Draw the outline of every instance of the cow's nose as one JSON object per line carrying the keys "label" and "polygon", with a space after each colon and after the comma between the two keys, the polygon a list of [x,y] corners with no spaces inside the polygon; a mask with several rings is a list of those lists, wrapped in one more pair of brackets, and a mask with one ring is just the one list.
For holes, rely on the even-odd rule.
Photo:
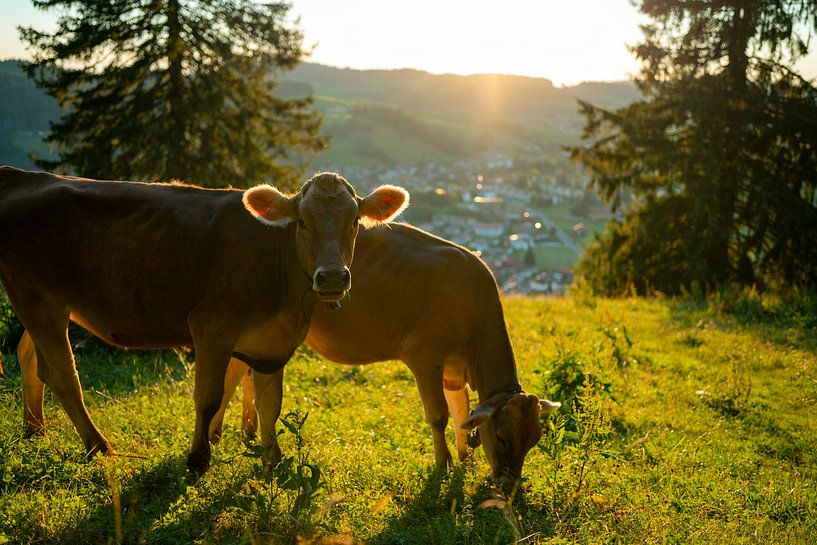
{"label": "cow's nose", "polygon": [[341,268],[319,267],[316,271],[314,277],[314,287],[315,291],[324,293],[329,292],[345,292],[351,287],[351,275],[349,269],[345,266]]}
{"label": "cow's nose", "polygon": [[506,468],[504,468],[497,472],[494,473],[494,479],[498,487],[503,491],[507,493],[511,491],[515,484],[518,478],[513,472]]}

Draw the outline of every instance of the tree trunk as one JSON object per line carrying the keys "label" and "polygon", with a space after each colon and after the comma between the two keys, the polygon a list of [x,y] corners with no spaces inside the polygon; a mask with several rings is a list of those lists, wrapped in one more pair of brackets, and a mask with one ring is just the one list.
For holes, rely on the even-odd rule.
{"label": "tree trunk", "polygon": [[169,0],[167,6],[168,46],[167,51],[169,83],[170,87],[169,98],[169,125],[165,171],[165,181],[172,179],[184,180],[186,174],[184,162],[185,152],[185,117],[183,109],[183,93],[184,89],[182,56],[183,58],[183,43],[181,37],[181,25],[179,0]]}
{"label": "tree trunk", "polygon": [[753,15],[751,3],[745,0],[734,0],[728,47],[728,65],[726,69],[726,80],[725,111],[730,112],[725,125],[717,178],[718,188],[715,195],[715,214],[713,230],[712,252],[710,254],[710,264],[715,282],[721,284],[730,280],[741,281],[739,271],[746,263],[740,263],[741,255],[734,255],[739,245],[733,243],[739,235],[736,214],[737,200],[741,185],[744,181],[740,156],[744,138],[744,124],[746,100],[748,61],[748,43],[753,34]]}

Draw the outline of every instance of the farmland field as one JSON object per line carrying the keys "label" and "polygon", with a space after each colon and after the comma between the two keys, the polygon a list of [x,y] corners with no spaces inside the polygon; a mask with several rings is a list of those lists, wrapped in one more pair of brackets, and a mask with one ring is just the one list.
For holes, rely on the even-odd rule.
{"label": "farmland field", "polygon": [[571,268],[575,263],[578,258],[577,254],[569,248],[563,247],[549,247],[539,246],[533,248],[534,255],[536,266],[541,269]]}
{"label": "farmland field", "polygon": [[579,293],[569,298],[545,299],[511,298],[505,302],[523,385],[530,391],[567,402],[563,412],[543,421],[547,432],[528,457],[521,486],[511,497],[496,496],[487,482],[488,467],[483,453],[447,472],[434,471],[430,436],[411,374],[398,362],[356,367],[334,365],[303,348],[286,370],[284,408],[309,418],[291,416],[281,444],[292,465],[268,473],[258,455],[258,446],[239,437],[239,403],[231,405],[222,442],[215,447],[212,469],[196,482],[183,465],[193,427],[193,367],[189,352],[120,352],[86,340],[75,350],[90,412],[121,455],[86,460],[77,434],[50,394],[45,401],[50,427],[44,437],[23,437],[19,369],[9,346],[4,347],[5,378],[0,384],[0,543],[294,543],[298,535],[306,543],[576,543],[817,543],[817,425],[817,319],[811,311],[750,295],[704,301],[657,299],[598,300]]}

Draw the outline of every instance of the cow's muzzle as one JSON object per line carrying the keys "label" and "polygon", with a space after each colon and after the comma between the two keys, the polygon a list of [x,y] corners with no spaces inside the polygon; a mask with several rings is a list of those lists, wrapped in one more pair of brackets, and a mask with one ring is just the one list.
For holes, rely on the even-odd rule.
{"label": "cow's muzzle", "polygon": [[324,302],[332,302],[341,301],[351,286],[351,274],[348,267],[341,268],[333,267],[319,267],[315,272],[313,279],[313,291],[317,294],[319,299]]}
{"label": "cow's muzzle", "polygon": [[515,472],[506,467],[505,467],[493,472],[493,479],[495,483],[500,489],[506,493],[509,493],[516,484],[516,483],[519,478],[519,472]]}

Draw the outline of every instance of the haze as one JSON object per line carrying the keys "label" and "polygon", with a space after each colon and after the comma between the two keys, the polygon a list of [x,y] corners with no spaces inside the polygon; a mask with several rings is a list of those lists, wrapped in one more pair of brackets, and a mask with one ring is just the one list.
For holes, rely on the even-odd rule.
{"label": "haze", "polygon": [[[496,73],[548,78],[558,85],[570,85],[585,81],[626,80],[637,72],[637,64],[626,46],[638,42],[640,35],[638,25],[645,20],[627,0],[507,0],[500,5],[486,0],[415,0],[411,2],[384,2],[380,0],[293,0],[291,14],[298,16],[308,45],[315,45],[310,61],[334,66],[356,68],[414,68],[431,72],[463,74]],[[33,9],[30,0],[4,0],[0,13],[0,58],[29,58],[19,40],[16,25],[30,25],[44,29],[54,28],[55,10],[46,13]],[[817,76],[817,54],[813,53],[797,66],[808,78]]]}

